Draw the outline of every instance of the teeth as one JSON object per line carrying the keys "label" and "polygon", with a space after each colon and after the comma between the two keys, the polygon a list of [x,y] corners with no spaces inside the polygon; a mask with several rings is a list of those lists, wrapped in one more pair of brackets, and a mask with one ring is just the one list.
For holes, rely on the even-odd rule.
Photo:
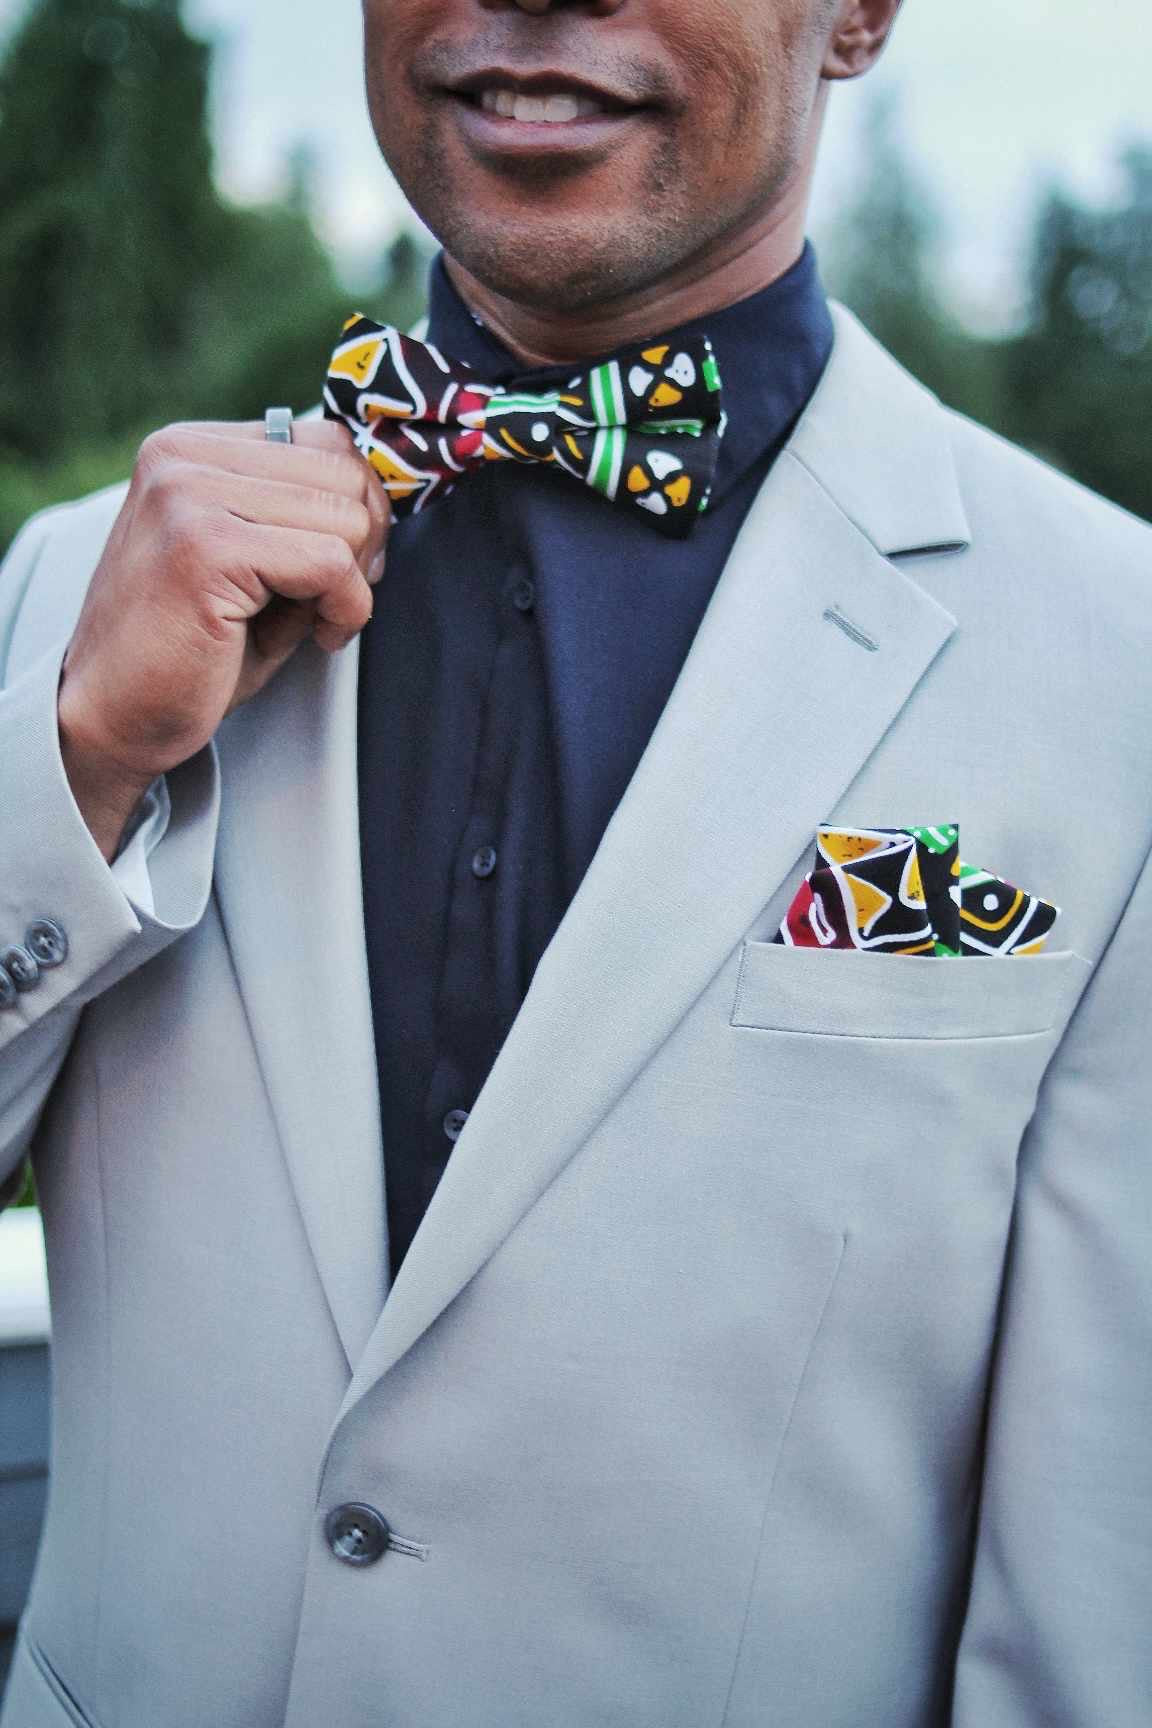
{"label": "teeth", "polygon": [[567,123],[576,120],[580,113],[579,101],[575,96],[557,95],[548,98],[545,103],[543,118],[547,121],[557,123]]}
{"label": "teeth", "polygon": [[489,88],[480,92],[480,105],[484,111],[523,123],[567,124],[578,119],[601,114],[603,110],[601,105],[593,99],[565,93],[546,96],[524,96],[510,89]]}

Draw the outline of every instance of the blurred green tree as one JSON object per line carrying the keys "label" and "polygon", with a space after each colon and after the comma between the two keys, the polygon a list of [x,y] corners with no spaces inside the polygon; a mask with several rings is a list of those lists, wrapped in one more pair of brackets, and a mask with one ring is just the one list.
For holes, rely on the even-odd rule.
{"label": "blurred green tree", "polygon": [[936,290],[934,268],[942,228],[929,193],[919,181],[903,139],[897,97],[883,89],[865,120],[860,184],[821,242],[824,273],[830,287],[904,364],[953,407],[1011,437],[1116,502],[1152,519],[1152,466],[1147,455],[1152,413],[1152,145],[1133,145],[1120,158],[1121,192],[1114,204],[1101,209],[1082,205],[1055,187],[1036,213],[1030,248],[1030,303],[1021,330],[993,338],[977,337],[956,321]]}
{"label": "blurred green tree", "polygon": [[211,47],[188,32],[178,0],[33,0],[0,59],[0,551],[32,510],[122,477],[129,470],[138,441],[150,427],[181,417],[248,418],[273,401],[305,409],[319,399],[326,356],[354,305],[408,323],[423,305],[426,255],[420,242],[403,234],[386,253],[380,278],[353,295],[342,287],[315,226],[313,153],[302,143],[289,154],[286,197],[279,203],[237,209],[222,199],[214,181],[208,118]]}
{"label": "blurred green tree", "polygon": [[866,112],[859,155],[860,173],[847,203],[821,239],[822,270],[829,287],[898,359],[945,402],[989,424],[1003,419],[999,370],[989,346],[964,329],[947,309],[937,289],[935,268],[944,226],[931,194],[917,173],[904,135],[900,97],[893,88],[881,85]]}
{"label": "blurred green tree", "polygon": [[427,247],[414,235],[404,230],[385,248],[378,275],[352,291],[337,282],[330,255],[316,234],[309,151],[301,145],[289,157],[289,196],[283,204],[229,211],[231,223],[215,270],[198,297],[193,340],[197,368],[195,414],[214,418],[250,418],[260,415],[267,404],[281,401],[299,409],[313,406],[320,398],[326,361],[345,321],[354,309],[408,329],[424,311],[429,257]]}
{"label": "blurred green tree", "polygon": [[367,308],[370,315],[404,329],[411,329],[426,310],[428,272],[435,245],[429,236],[403,229],[386,249],[378,282],[368,291]]}
{"label": "blurred green tree", "polygon": [[907,353],[919,348],[930,366],[938,345],[942,314],[932,278],[931,257],[937,246],[940,223],[929,193],[914,170],[904,138],[899,95],[893,88],[881,86],[866,112],[859,160],[860,170],[852,198],[829,235],[829,251],[825,270],[834,289],[886,347],[902,343]]}
{"label": "blurred green tree", "polygon": [[1137,513],[1152,518],[1152,464],[1148,457],[1152,422],[1152,145],[1130,147],[1120,158],[1120,193],[1111,206],[1086,207],[1057,186],[1051,190],[1038,215],[1033,238],[1030,273],[1031,305],[1027,329],[1004,350],[1008,434],[1048,456],[1094,488]]}
{"label": "blurred green tree", "polygon": [[27,457],[43,457],[71,444],[111,437],[159,412],[187,359],[198,276],[220,250],[227,221],[213,184],[206,121],[209,49],[186,31],[175,0],[37,0],[12,39],[0,69],[0,444]]}

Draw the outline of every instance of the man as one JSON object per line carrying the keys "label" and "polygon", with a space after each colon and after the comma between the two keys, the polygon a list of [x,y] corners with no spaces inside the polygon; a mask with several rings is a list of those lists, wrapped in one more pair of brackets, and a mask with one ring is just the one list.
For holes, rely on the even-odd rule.
{"label": "man", "polygon": [[[413,204],[444,241],[429,325],[440,359],[357,325],[338,350],[326,402],[356,422],[301,422],[289,447],[254,426],[171,427],[146,443],[129,488],[40,517],[13,550],[3,582],[1,934],[12,988],[1,1021],[5,1169],[32,1149],[47,1224],[57,1406],[51,1506],[3,1727],[706,1728],[1131,1728],[1148,1720],[1152,1502],[1147,1011],[1150,683],[1149,531],[939,406],[822,293],[802,229],[827,90],[873,64],[899,0],[366,0],[368,89],[379,142]],[[467,437],[532,396],[546,460],[471,461]],[[394,394],[422,368],[478,398],[441,439]],[[602,489],[585,484],[588,426],[640,453]],[[655,408],[587,418],[588,373],[605,372]],[[402,479],[415,437],[448,452],[424,502]],[[1051,904],[1062,913],[1044,952],[990,950]],[[676,404],[703,376],[721,383],[723,405],[676,431]],[[929,932],[867,953],[889,911]],[[867,884],[872,857],[903,860],[890,894]]]}

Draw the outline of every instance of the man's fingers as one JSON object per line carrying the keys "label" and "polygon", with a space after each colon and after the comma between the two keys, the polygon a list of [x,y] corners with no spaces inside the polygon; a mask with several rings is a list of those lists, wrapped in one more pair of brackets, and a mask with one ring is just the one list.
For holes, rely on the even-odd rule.
{"label": "man's fingers", "polygon": [[372,591],[348,543],[337,535],[238,522],[235,529],[224,574],[244,597],[243,614],[250,616],[249,607],[263,609],[270,593],[292,601],[315,601],[316,620],[314,634],[323,648],[340,648],[363,628],[372,614]]}
{"label": "man's fingers", "polygon": [[[289,446],[270,444],[265,437],[263,422],[226,423],[210,422],[187,423],[187,431],[220,441],[227,441],[231,435],[239,431],[244,449],[233,454],[240,472],[251,472],[253,446],[261,451],[256,464],[258,475],[276,479],[289,479],[298,484],[328,484],[362,500],[373,521],[373,543],[367,562],[372,580],[378,580],[383,571],[383,556],[392,520],[391,502],[377,475],[359,452],[347,427],[338,422],[320,419],[294,421],[294,443]],[[300,467],[300,451],[319,458],[321,469],[318,482]],[[284,456],[288,456],[299,472],[284,472]],[[215,466],[223,466],[217,454],[212,457]]]}
{"label": "man's fingers", "polygon": [[359,503],[367,514],[368,530],[357,549],[367,575],[377,581],[382,573],[384,548],[391,520],[390,503],[375,473],[356,450],[348,430],[331,422],[307,422],[299,429],[308,436],[290,447],[266,442],[261,423],[191,422],[163,428],[146,440],[140,454],[139,475],[143,483],[170,484],[174,477],[191,491],[195,487],[202,498],[214,495],[236,514],[248,519],[283,526],[326,527],[322,505],[319,521],[301,520],[298,512],[285,516],[276,505],[286,497],[283,491],[267,493],[223,487],[219,477],[227,475],[313,493],[331,493]]}
{"label": "man's fingers", "polygon": [[193,421],[174,423],[160,432],[186,432],[220,438],[265,443],[275,452],[301,447],[337,451],[354,451],[355,447],[350,433],[343,423],[322,418],[310,419],[301,418],[293,421],[293,442],[289,445],[270,443],[267,439],[263,420],[239,422]]}
{"label": "man's fingers", "polygon": [[242,426],[221,427],[220,432],[194,424],[168,427],[150,435],[140,450],[140,470],[145,480],[174,464],[184,464],[255,479],[278,480],[293,484],[315,486],[358,498],[366,495],[368,479],[375,479],[344,428],[332,427],[338,438],[283,446],[244,437]]}
{"label": "man's fingers", "polygon": [[374,517],[361,498],[313,486],[288,484],[282,481],[254,479],[183,464],[171,464],[157,476],[155,507],[162,519],[197,523],[211,536],[225,537],[231,525],[242,523],[339,536],[365,565],[376,550]]}
{"label": "man's fingers", "polygon": [[392,518],[391,503],[377,475],[358,454],[365,476],[365,485],[363,500],[372,520],[372,539],[369,554],[367,574],[370,583],[377,583],[383,574],[386,549]]}

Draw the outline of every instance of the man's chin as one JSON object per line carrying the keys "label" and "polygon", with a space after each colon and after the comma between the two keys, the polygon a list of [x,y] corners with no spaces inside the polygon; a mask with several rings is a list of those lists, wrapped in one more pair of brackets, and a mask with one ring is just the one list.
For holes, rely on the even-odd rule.
{"label": "man's chin", "polygon": [[545,315],[579,314],[637,292],[664,275],[669,261],[659,246],[645,244],[634,224],[619,227],[588,217],[550,218],[546,220],[504,224],[463,221],[443,223],[440,236],[448,256],[492,294]]}

